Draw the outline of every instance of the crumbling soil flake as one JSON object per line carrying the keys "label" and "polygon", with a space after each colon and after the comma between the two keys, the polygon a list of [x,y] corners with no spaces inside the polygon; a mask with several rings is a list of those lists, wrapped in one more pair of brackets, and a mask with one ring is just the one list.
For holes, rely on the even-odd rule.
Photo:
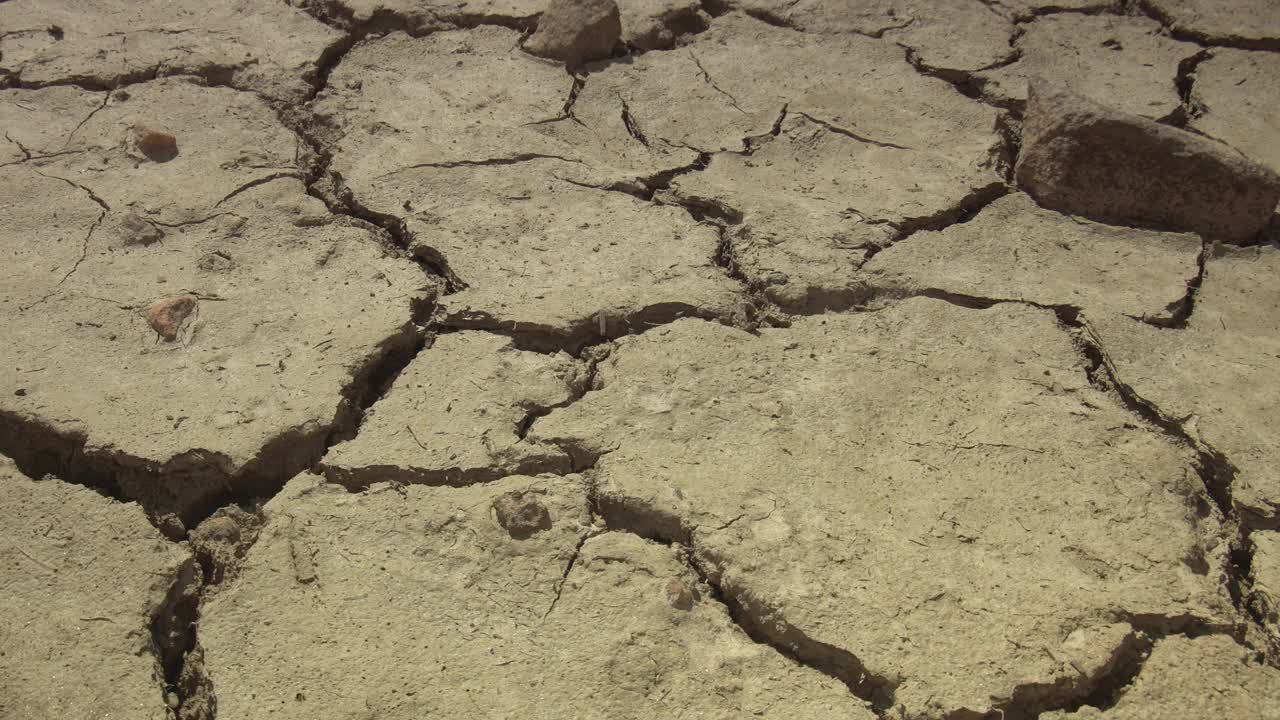
{"label": "crumbling soil flake", "polygon": [[110,717],[164,720],[172,717],[164,699],[163,673],[152,636],[152,619],[169,611],[164,603],[172,585],[194,569],[194,561],[186,547],[164,540],[137,505],[118,503],[89,489],[51,478],[35,482],[18,471],[11,461],[0,456],[0,579],[0,617],[0,718]]}
{"label": "crumbling soil flake", "polygon": [[981,311],[918,297],[875,312],[814,316],[754,335],[698,320],[683,320],[622,341],[598,368],[598,390],[536,422],[527,439],[566,447],[593,464],[600,512],[610,526],[693,546],[694,559],[740,608],[744,625],[847,681],[860,695],[908,717],[941,718],[994,713],[1039,687],[1053,688],[1021,706],[1045,709],[1089,695],[1093,684],[1068,662],[1077,630],[1092,636],[1103,659],[1121,650],[1127,634],[1102,631],[1100,617],[1196,618],[1209,627],[1228,627],[1235,613],[1220,580],[1227,557],[1223,528],[1212,512],[1189,453],[1089,383],[1085,363],[1051,311],[1008,302]]}
{"label": "crumbling soil flake", "polygon": [[[583,481],[579,476],[532,478],[515,476],[493,483],[462,488],[376,485],[357,495],[310,475],[296,478],[264,507],[266,523],[237,580],[214,596],[203,610],[200,632],[206,668],[216,689],[219,713],[247,720],[361,715],[376,707],[377,716],[394,720],[439,716],[656,718],[688,713],[708,717],[820,718],[870,720],[874,717],[842,684],[752,641],[731,621],[724,605],[702,601],[682,610],[669,604],[666,588],[673,577],[690,588],[699,580],[673,549],[623,532],[594,535]],[[536,497],[555,521],[549,528],[517,540],[490,516],[495,500]],[[315,581],[295,582],[290,548],[309,547]]]}

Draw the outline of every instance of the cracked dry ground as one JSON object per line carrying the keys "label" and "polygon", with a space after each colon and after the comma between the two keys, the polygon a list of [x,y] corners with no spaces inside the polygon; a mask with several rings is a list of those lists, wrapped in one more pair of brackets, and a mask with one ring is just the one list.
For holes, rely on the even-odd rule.
{"label": "cracked dry ground", "polygon": [[1094,222],[1044,209],[1011,182],[1028,77],[1067,81],[1095,101],[1214,138],[1280,171],[1280,15],[1273,0],[866,0],[620,0],[624,36],[613,58],[570,69],[523,52],[542,5],[519,0],[0,0],[0,458],[0,719],[422,718],[1280,719],[1280,325],[1280,251],[1271,235],[1237,246],[1199,235]]}

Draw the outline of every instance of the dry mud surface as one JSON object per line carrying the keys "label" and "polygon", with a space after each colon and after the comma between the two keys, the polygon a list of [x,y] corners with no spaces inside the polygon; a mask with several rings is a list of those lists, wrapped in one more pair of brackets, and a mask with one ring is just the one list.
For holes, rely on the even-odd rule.
{"label": "dry mud surface", "polygon": [[1280,15],[1272,0],[618,0],[622,29],[611,57],[569,67],[525,52],[543,4],[524,0],[0,0],[0,618],[0,719],[833,718],[852,720],[1280,719],[1280,221],[1246,239],[1102,222],[1046,209],[1013,181],[1030,80],[1064,83],[1088,101],[1199,135],[1280,172]]}

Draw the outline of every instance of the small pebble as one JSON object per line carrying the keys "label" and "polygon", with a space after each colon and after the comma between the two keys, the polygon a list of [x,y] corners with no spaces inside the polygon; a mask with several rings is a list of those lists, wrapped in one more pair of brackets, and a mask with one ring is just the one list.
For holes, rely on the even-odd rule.
{"label": "small pebble", "polygon": [[150,160],[157,162],[166,162],[178,156],[178,148],[176,138],[173,134],[151,127],[139,125],[134,127],[134,138],[137,149]]}
{"label": "small pebble", "polygon": [[185,320],[196,307],[196,297],[189,295],[184,295],[156,301],[146,308],[143,313],[153,329],[166,341],[173,341],[177,338],[180,328]]}

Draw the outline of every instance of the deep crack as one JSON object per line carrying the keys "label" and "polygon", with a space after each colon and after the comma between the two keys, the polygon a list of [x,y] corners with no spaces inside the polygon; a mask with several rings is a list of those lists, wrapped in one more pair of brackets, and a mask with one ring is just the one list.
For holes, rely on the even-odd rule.
{"label": "deep crack", "polygon": [[429,300],[414,302],[411,319],[395,334],[383,340],[352,372],[351,380],[342,388],[332,423],[286,429],[267,440],[250,461],[231,474],[224,469],[228,462],[218,453],[197,448],[159,462],[107,447],[88,446],[88,437],[80,431],[63,429],[38,419],[12,412],[0,411],[0,452],[12,458],[25,475],[38,478],[53,475],[64,481],[89,487],[117,499],[139,502],[157,528],[170,539],[178,540],[220,507],[274,494],[292,477],[314,466],[331,445],[353,433],[363,412],[384,389],[388,377],[409,361],[422,336],[417,324],[424,322],[431,309]]}

